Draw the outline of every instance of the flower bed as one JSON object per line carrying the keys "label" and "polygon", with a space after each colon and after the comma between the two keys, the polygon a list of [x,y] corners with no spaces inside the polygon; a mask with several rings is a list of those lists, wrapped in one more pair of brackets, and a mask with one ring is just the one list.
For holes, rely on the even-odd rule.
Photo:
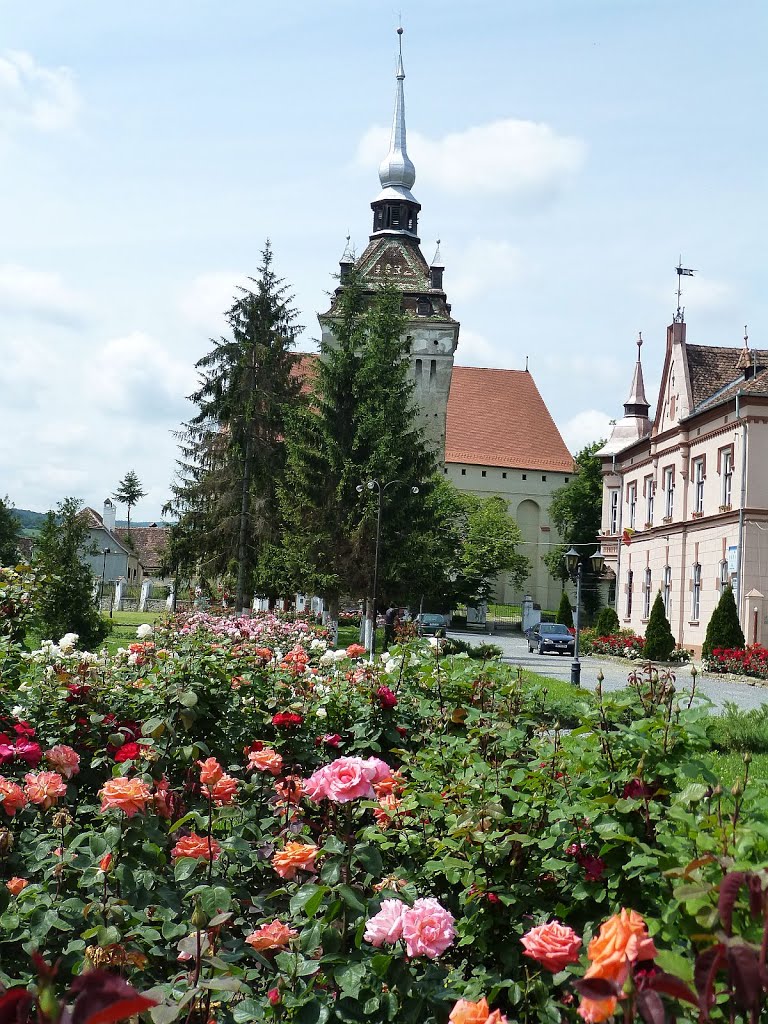
{"label": "flower bed", "polygon": [[[644,658],[645,638],[634,634],[631,630],[623,630],[616,634],[605,636],[599,636],[592,630],[584,630],[581,635],[582,639],[581,645],[582,653],[597,656],[609,656],[627,658],[631,660],[640,660]],[[690,661],[690,652],[683,648],[678,646],[671,653],[669,661],[675,663],[684,663]]]}
{"label": "flower bed", "polygon": [[711,655],[706,661],[706,667],[708,671],[716,673],[726,673],[749,676],[768,680],[768,649],[758,644],[743,648],[714,648]]}
{"label": "flower bed", "polygon": [[[284,1020],[307,1024],[333,1021],[469,1022],[606,1020],[614,1011],[632,1019],[662,998],[690,1002],[693,960],[721,948],[734,927],[757,944],[764,921],[749,918],[748,898],[767,881],[732,883],[717,903],[729,857],[745,868],[768,858],[768,805],[747,777],[734,794],[718,792],[708,761],[708,712],[691,698],[669,700],[671,681],[637,673],[629,690],[585,704],[578,727],[565,736],[549,715],[546,689],[527,690],[516,672],[502,663],[443,656],[439,641],[394,647],[373,667],[358,645],[333,652],[323,636],[265,618],[262,627],[197,616],[149,634],[113,658],[80,653],[72,636],[19,662],[20,683],[0,690],[0,980],[6,985],[39,985],[49,1001],[87,968],[118,970],[147,1001],[139,1006],[155,1024]],[[719,995],[734,984],[726,952],[695,975]],[[54,982],[29,957],[33,949],[59,968]]]}

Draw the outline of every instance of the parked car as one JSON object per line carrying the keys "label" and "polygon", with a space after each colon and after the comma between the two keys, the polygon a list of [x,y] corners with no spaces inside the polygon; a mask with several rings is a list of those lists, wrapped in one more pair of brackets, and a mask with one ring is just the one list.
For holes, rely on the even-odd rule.
{"label": "parked car", "polygon": [[573,655],[575,647],[575,638],[566,625],[554,623],[539,623],[528,631],[528,650],[531,654],[535,648],[540,656],[547,651],[555,653],[569,654]]}
{"label": "parked car", "polygon": [[423,613],[416,616],[415,620],[418,633],[423,636],[427,635],[444,636],[448,622],[448,617],[444,615],[436,613]]}

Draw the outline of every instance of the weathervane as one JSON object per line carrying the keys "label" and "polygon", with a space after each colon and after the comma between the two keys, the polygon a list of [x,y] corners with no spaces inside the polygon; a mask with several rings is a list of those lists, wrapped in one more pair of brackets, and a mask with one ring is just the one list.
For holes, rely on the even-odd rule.
{"label": "weathervane", "polygon": [[681,298],[682,290],[681,286],[682,276],[694,276],[695,270],[682,267],[682,258],[680,254],[678,266],[675,268],[678,276],[677,299],[677,309],[674,318],[674,322],[680,323],[684,321],[684,307],[681,307]]}

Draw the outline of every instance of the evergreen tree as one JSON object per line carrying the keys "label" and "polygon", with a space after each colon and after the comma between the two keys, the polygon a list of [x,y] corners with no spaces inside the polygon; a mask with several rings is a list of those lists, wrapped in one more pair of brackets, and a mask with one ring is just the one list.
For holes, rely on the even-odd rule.
{"label": "evergreen tree", "polygon": [[709,621],[702,650],[702,657],[706,659],[711,656],[714,648],[745,648],[745,638],[739,620],[737,607],[731,586],[725,586]]}
{"label": "evergreen tree", "polygon": [[18,543],[20,536],[20,525],[7,496],[0,499],[0,566],[14,566],[18,560]]}
{"label": "evergreen tree", "polygon": [[282,495],[282,507],[287,526],[285,558],[298,588],[325,595],[335,621],[340,596],[371,595],[378,507],[378,491],[365,485],[374,480],[381,484],[381,528],[377,596],[393,599],[406,592],[416,593],[426,565],[416,539],[427,532],[426,512],[434,490],[434,461],[416,425],[404,318],[401,312],[401,294],[390,286],[367,298],[356,274],[346,279],[338,300],[333,343],[324,344],[314,370],[309,402],[289,420],[287,469]]}
{"label": "evergreen tree", "polygon": [[675,640],[672,634],[670,625],[665,613],[662,595],[659,591],[652,607],[646,630],[644,650],[644,656],[651,661],[667,661],[675,647]]}
{"label": "evergreen tree", "polygon": [[81,649],[93,649],[109,631],[109,625],[99,613],[94,603],[93,580],[90,569],[81,559],[87,551],[88,537],[88,523],[81,514],[82,501],[69,497],[60,503],[55,513],[50,511],[38,536],[33,563],[48,579],[41,591],[36,610],[36,626],[46,639],[59,640],[66,632],[78,633]]}
{"label": "evergreen tree", "polygon": [[561,596],[560,602],[556,616],[556,622],[563,624],[569,627],[573,627],[573,617],[570,599],[566,591],[564,589]]}
{"label": "evergreen tree", "polygon": [[280,518],[277,492],[284,473],[286,414],[299,400],[302,382],[293,372],[297,356],[291,351],[299,331],[287,286],[273,273],[271,248],[267,241],[253,290],[243,289],[226,316],[232,335],[213,342],[214,348],[196,363],[202,379],[197,391],[190,398],[199,410],[179,433],[181,457],[171,500],[163,511],[178,515],[179,521],[172,531],[169,559],[174,569],[198,567],[205,576],[218,577],[230,574],[236,578],[236,608],[242,609],[257,580],[268,583],[280,543]]}
{"label": "evergreen tree", "polygon": [[619,618],[614,608],[609,606],[600,609],[595,626],[596,631],[598,636],[610,636],[616,634],[620,628]]}
{"label": "evergreen tree", "polygon": [[128,528],[130,531],[130,520],[131,508],[139,502],[147,493],[144,489],[135,471],[129,470],[119,484],[112,496],[119,502],[127,506],[127,512]]}

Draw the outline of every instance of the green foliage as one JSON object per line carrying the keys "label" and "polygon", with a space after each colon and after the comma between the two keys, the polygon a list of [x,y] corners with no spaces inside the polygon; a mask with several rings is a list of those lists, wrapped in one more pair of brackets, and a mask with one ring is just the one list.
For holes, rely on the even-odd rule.
{"label": "green foliage", "polygon": [[130,518],[131,508],[139,502],[147,493],[144,489],[135,471],[129,470],[124,477],[119,483],[116,490],[112,496],[119,502],[127,506],[127,513],[128,529],[130,529]]}
{"label": "green foliage", "polygon": [[709,621],[702,650],[702,658],[709,658],[715,648],[739,649],[745,647],[745,639],[740,623],[732,586],[725,586]]}
{"label": "green foliage", "polygon": [[408,359],[409,347],[401,305],[401,293],[388,286],[369,298],[354,274],[338,293],[332,323],[335,340],[322,346],[321,357],[314,366],[309,404],[290,415],[287,437],[287,468],[282,487],[281,504],[286,527],[284,541],[287,564],[298,588],[325,594],[333,607],[342,593],[357,596],[371,593],[379,491],[364,485],[377,480],[382,487],[378,593],[381,598],[401,600],[417,596],[432,552],[439,550],[440,540],[426,510],[439,498],[433,478],[434,462],[416,423]]}
{"label": "green foliage", "polygon": [[90,570],[81,557],[86,553],[88,538],[88,523],[81,514],[82,501],[69,496],[58,505],[56,512],[50,511],[38,538],[33,563],[36,569],[47,577],[47,583],[37,597],[35,608],[35,627],[47,639],[57,640],[68,632],[76,633],[84,647],[94,647],[107,633],[110,627],[94,605],[93,582]]}
{"label": "green foliage", "polygon": [[614,608],[610,606],[606,606],[600,610],[595,623],[594,630],[597,637],[604,636],[612,636],[619,633],[620,629],[620,624],[618,616]]}
{"label": "green foliage", "polygon": [[569,627],[573,627],[573,617],[570,599],[566,591],[563,590],[556,616],[556,622],[567,625]]}
{"label": "green foliage", "polygon": [[746,753],[768,753],[768,705],[744,711],[731,702],[727,702],[721,713],[714,719],[711,733],[715,747],[720,751]]}
{"label": "green foliage", "polygon": [[181,454],[171,500],[163,510],[178,515],[178,523],[172,528],[167,557],[169,569],[190,576],[197,568],[205,578],[237,577],[235,605],[241,608],[258,584],[260,591],[276,597],[275,547],[279,545],[281,525],[277,494],[284,472],[287,410],[300,402],[301,381],[293,372],[297,358],[292,351],[299,331],[287,286],[272,271],[272,252],[268,241],[264,249],[258,278],[251,278],[254,289],[243,289],[226,315],[232,336],[213,341],[213,349],[195,364],[203,380],[190,399],[199,410],[178,434]]}
{"label": "green foliage", "polygon": [[15,565],[18,560],[18,543],[21,534],[19,521],[14,510],[7,497],[0,499],[0,567]]}
{"label": "green foliage", "polygon": [[569,482],[553,492],[549,508],[550,518],[564,542],[545,555],[544,560],[552,577],[564,582],[568,577],[562,556],[569,547],[575,546],[582,556],[582,602],[588,614],[594,617],[600,605],[600,598],[597,579],[592,571],[589,557],[599,545],[598,535],[601,523],[602,493],[602,461],[594,454],[605,444],[604,440],[599,440],[583,448],[575,457],[576,472]]}
{"label": "green foliage", "polygon": [[644,656],[648,659],[654,661],[669,661],[675,647],[675,640],[672,634],[670,625],[666,617],[662,595],[658,592],[653,604],[646,630],[645,639]]}
{"label": "green foliage", "polygon": [[499,496],[483,498],[466,492],[460,496],[464,514],[461,531],[462,539],[459,561],[458,586],[458,599],[466,603],[475,603],[488,600],[492,594],[497,577],[502,574],[509,574],[515,587],[520,587],[531,571],[531,561],[516,551],[523,537],[514,519],[510,516],[506,502]]}

